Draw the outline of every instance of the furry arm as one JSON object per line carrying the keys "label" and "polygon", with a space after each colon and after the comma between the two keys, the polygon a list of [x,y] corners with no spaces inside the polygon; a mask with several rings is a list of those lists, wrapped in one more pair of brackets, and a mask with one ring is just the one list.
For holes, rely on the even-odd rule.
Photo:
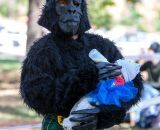
{"label": "furry arm", "polygon": [[54,51],[44,47],[45,48],[38,49],[39,45],[35,43],[29,52],[23,64],[22,69],[21,79],[20,90],[21,95],[27,105],[38,113],[44,115],[50,113],[59,114],[63,116],[68,116],[69,113],[74,104],[84,95],[90,91],[93,90],[96,84],[98,77],[94,74],[97,74],[95,68],[94,68],[87,66],[87,67],[82,65],[80,68],[72,68],[64,72],[56,73],[56,69],[55,69],[57,65],[55,65],[56,61],[52,60],[56,58],[51,56],[51,52]]}

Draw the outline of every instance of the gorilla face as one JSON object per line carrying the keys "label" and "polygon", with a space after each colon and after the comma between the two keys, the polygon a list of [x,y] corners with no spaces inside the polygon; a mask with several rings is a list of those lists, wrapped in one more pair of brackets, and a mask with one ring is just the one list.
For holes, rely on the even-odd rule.
{"label": "gorilla face", "polygon": [[81,5],[82,4],[82,0],[56,0],[56,11],[58,15],[59,19],[58,17],[58,25],[61,31],[66,34],[69,35],[75,35],[77,32],[79,28],[80,23],[82,14]]}
{"label": "gorilla face", "polygon": [[57,35],[57,34],[62,36],[63,37],[62,35],[71,37],[72,36],[76,34],[82,34],[90,29],[90,25],[87,13],[86,0],[46,0],[46,3],[42,11],[42,13],[38,21],[38,24],[43,27],[47,29],[53,33],[53,34]]}

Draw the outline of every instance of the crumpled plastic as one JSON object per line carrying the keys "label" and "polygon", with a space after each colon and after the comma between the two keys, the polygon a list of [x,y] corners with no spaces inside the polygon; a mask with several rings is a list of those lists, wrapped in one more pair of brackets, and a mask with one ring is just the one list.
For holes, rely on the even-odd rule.
{"label": "crumpled plastic", "polygon": [[116,79],[109,79],[105,81],[100,81],[97,86],[97,88],[93,91],[91,92],[87,95],[90,103],[92,104],[99,105],[115,105],[119,107],[121,107],[121,102],[127,102],[133,99],[134,99],[138,92],[138,89],[134,87],[134,85],[132,81],[126,82],[125,84],[119,85],[117,87],[116,83],[115,85]]}
{"label": "crumpled plastic", "polygon": [[127,60],[125,59],[120,59],[115,62],[120,66],[122,66],[122,67],[121,71],[124,78],[126,82],[131,81],[133,80],[140,71],[140,69],[141,65]]}
{"label": "crumpled plastic", "polygon": [[[120,66],[122,66],[121,73],[122,71],[122,76],[118,77],[116,77],[113,79],[109,79],[105,81],[100,81],[97,85],[97,86],[96,90],[93,91],[88,94],[88,98],[90,103],[97,105],[115,105],[121,107],[121,102],[127,102],[135,98],[138,92],[138,90],[134,85],[132,81],[140,71],[140,65],[136,63],[128,61],[129,60],[124,59],[120,59],[115,62]],[[104,62],[109,63],[107,59],[97,50],[96,49],[92,49],[89,54],[89,57],[96,63],[100,62]]]}

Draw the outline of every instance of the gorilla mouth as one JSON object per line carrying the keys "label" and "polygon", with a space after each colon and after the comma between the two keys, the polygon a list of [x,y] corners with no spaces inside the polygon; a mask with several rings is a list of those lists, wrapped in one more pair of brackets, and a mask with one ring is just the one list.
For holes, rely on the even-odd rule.
{"label": "gorilla mouth", "polygon": [[65,22],[63,23],[66,24],[68,26],[77,26],[79,23],[79,21],[75,20],[68,20]]}
{"label": "gorilla mouth", "polygon": [[66,20],[65,23],[78,23],[80,21],[76,20]]}

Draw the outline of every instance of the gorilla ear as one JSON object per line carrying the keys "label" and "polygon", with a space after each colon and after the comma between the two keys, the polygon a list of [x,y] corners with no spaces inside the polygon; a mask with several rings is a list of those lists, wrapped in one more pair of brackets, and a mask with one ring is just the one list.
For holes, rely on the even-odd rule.
{"label": "gorilla ear", "polygon": [[56,11],[55,8],[55,0],[46,0],[46,4],[44,6],[42,10],[42,13],[38,21],[38,24],[43,27],[49,30],[50,31],[52,31],[53,27],[56,23],[58,18],[57,17]]}
{"label": "gorilla ear", "polygon": [[90,23],[88,17],[87,8],[87,4],[85,0],[82,0],[82,4],[81,8],[82,6],[82,11],[83,15],[81,19],[81,22],[79,31],[80,33],[84,33],[84,32],[89,30],[90,28]]}

